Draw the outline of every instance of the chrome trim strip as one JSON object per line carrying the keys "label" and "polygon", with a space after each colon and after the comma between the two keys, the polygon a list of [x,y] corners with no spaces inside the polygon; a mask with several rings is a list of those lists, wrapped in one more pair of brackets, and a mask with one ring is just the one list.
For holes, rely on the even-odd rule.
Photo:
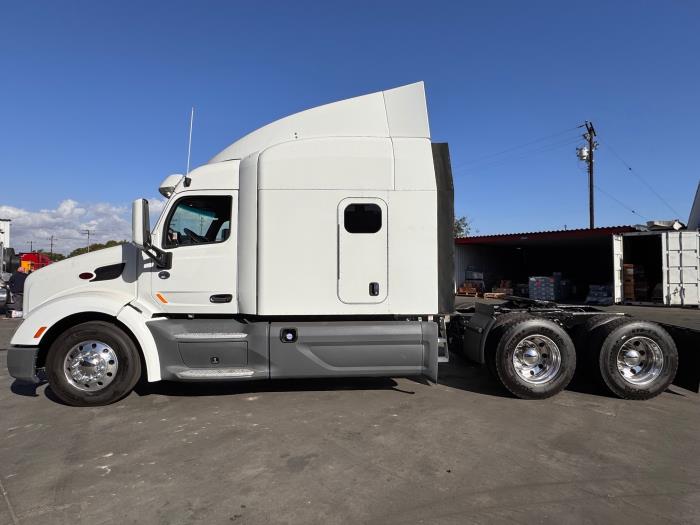
{"label": "chrome trim strip", "polygon": [[174,337],[178,339],[244,339],[247,337],[247,333],[211,333],[191,332],[189,333],[185,333],[175,334]]}

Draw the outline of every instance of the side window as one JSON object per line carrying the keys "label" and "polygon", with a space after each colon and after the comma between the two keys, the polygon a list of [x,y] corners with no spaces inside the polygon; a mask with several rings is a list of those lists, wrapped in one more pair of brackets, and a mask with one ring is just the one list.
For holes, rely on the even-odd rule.
{"label": "side window", "polygon": [[382,226],[382,213],[381,209],[377,204],[367,203],[354,203],[348,205],[344,211],[344,227],[348,233],[359,234],[370,234],[378,232]]}
{"label": "side window", "polygon": [[230,228],[232,201],[231,196],[194,196],[181,198],[171,210],[166,222],[163,246],[165,248],[222,242],[228,239],[231,233]]}

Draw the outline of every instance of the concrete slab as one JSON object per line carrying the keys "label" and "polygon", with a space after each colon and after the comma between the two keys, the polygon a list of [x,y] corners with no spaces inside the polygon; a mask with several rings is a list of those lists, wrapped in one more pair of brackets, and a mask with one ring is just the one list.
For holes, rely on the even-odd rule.
{"label": "concrete slab", "polygon": [[[432,386],[409,380],[297,381],[212,385],[155,384],[142,389],[114,406],[86,409],[66,407],[56,402],[45,385],[35,391],[14,385],[5,368],[6,353],[0,350],[0,480],[7,496],[0,499],[0,523],[92,524],[107,523],[344,523],[635,523],[700,523],[700,395],[676,388],[649,402],[621,401],[601,393],[571,390],[545,401],[523,401],[510,398],[483,370],[458,360],[441,367],[441,383]],[[0,348],[6,348],[13,321],[0,321]]]}

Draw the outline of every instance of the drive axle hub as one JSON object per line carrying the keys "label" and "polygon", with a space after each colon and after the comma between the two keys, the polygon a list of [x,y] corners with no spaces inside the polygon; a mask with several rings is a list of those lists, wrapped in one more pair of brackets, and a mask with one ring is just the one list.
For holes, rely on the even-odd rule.
{"label": "drive axle hub", "polygon": [[617,355],[617,368],[619,373],[625,381],[635,385],[644,385],[653,382],[662,372],[664,365],[663,352],[657,343],[653,340],[647,337],[641,336],[635,336],[626,341],[620,348]]}
{"label": "drive axle hub", "polygon": [[536,384],[543,384],[555,378],[561,369],[561,353],[556,343],[548,337],[540,334],[534,334],[526,337],[519,342],[513,354],[513,365],[516,373],[524,380],[529,383]]}

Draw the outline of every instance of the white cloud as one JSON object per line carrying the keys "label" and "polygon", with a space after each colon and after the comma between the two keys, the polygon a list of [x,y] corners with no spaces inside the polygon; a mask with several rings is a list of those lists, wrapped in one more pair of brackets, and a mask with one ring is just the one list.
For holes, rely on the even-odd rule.
{"label": "white cloud", "polygon": [[[83,230],[91,230],[90,243],[103,243],[109,240],[129,240],[131,236],[131,206],[107,203],[80,203],[71,199],[63,200],[55,209],[45,209],[33,211],[0,204],[0,218],[11,219],[11,246],[17,251],[29,251],[30,246],[29,241],[33,241],[34,249],[50,250],[49,238],[54,235],[54,251],[66,254],[76,248],[87,245],[87,237]],[[165,200],[158,198],[149,199],[150,216],[154,223],[165,205]]]}

